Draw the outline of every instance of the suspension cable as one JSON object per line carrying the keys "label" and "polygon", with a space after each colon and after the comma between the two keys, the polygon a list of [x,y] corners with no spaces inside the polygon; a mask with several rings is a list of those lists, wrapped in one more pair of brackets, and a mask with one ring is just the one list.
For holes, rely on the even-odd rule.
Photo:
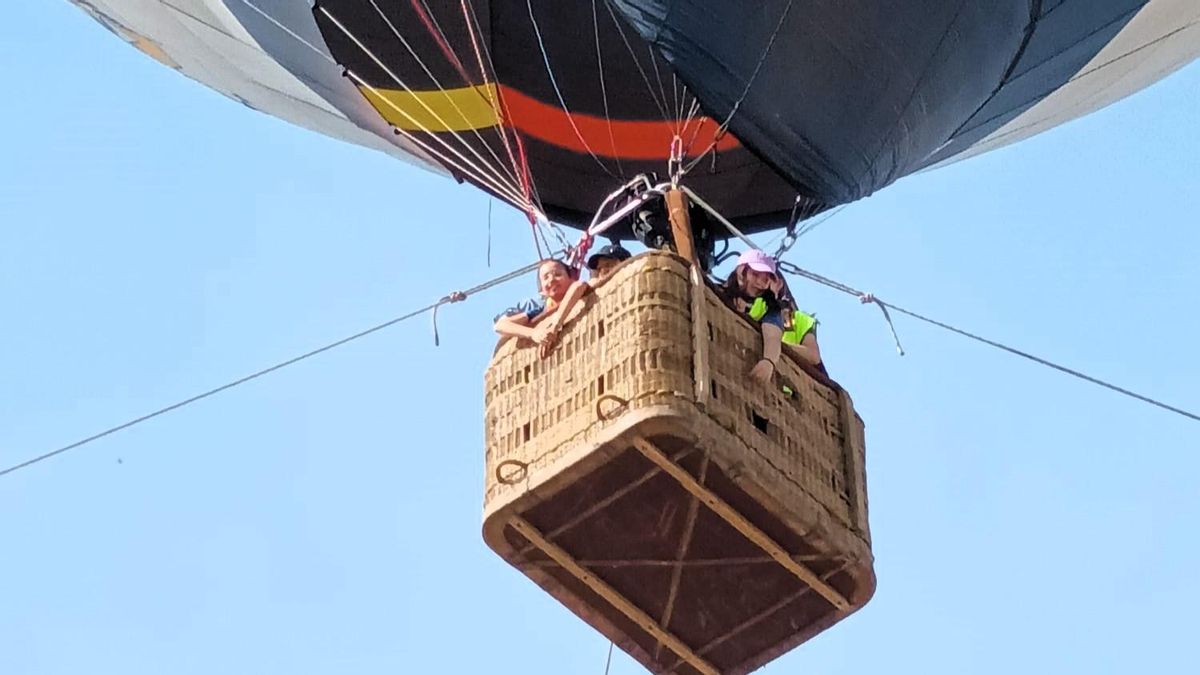
{"label": "suspension cable", "polygon": [[584,137],[567,105],[554,73],[539,25],[536,19],[533,7],[532,0],[527,0],[528,13],[549,80],[568,121],[576,136],[587,152],[607,175],[614,179],[619,179],[601,160]]}
{"label": "suspension cable", "polygon": [[[492,74],[495,75],[495,67],[486,44],[477,37],[477,31],[482,35],[482,29],[478,25],[478,19],[473,6],[465,0],[460,0],[460,6],[484,84],[488,91],[493,93],[499,108],[499,117],[500,123],[497,127],[497,131],[514,167],[520,174],[520,184],[525,193],[526,199],[542,210],[541,202],[531,178],[528,162],[519,133],[510,121],[512,117],[507,106],[497,77],[489,77],[483,56],[487,55],[487,63],[492,65]],[[518,152],[514,152],[513,146],[508,137],[510,126]],[[492,85],[492,79],[496,80],[495,88]]]}
{"label": "suspension cable", "polygon": [[[379,5],[377,0],[368,0],[378,15],[389,28],[397,39],[404,47],[437,88],[446,92],[446,88]],[[471,132],[487,150],[498,165],[504,167],[509,178],[515,187],[519,182],[517,175],[519,168],[516,164],[515,159],[511,157],[512,167],[507,167],[489,143],[484,138],[478,129],[472,127]],[[494,100],[475,87],[471,88],[488,105],[499,120],[502,116]],[[447,100],[458,114],[465,120],[467,116],[454,96],[445,96]],[[461,61],[451,50],[450,54],[455,56],[452,63],[458,68],[461,76],[470,84],[470,80],[462,66]],[[440,34],[440,27],[436,23],[432,25]],[[429,20],[434,21],[431,14]]]}
{"label": "suspension cable", "polygon": [[[492,181],[469,168],[463,166],[411,133],[393,125],[394,130],[432,156],[492,189],[505,201],[524,211],[529,209],[528,203],[520,198],[516,193],[498,186]],[[254,0],[239,0],[246,6],[328,62],[334,66],[341,67],[335,59],[258,6]],[[351,70],[344,69],[345,75],[373,93],[411,121],[416,123],[412,116],[381,95],[377,90]],[[473,164],[437,135],[431,134],[432,138],[440,143],[469,165]]]}
{"label": "suspension cable", "polygon": [[[325,7],[322,5],[317,8],[324,15],[353,42],[382,70],[405,91],[414,91],[353,33]],[[468,159],[451,147],[445,140],[422,124],[413,116],[381,94],[379,90],[356,76],[354,79],[366,87],[382,101],[401,114],[413,124],[452,151],[465,162],[471,163]],[[465,147],[491,174],[495,179],[506,186],[515,194],[519,194],[517,185],[507,186],[503,177],[472,145],[464,140],[457,131],[448,132]],[[447,129],[451,127],[433,108],[420,97],[416,97],[415,100],[435,119]],[[481,169],[475,168],[481,173]]]}
{"label": "suspension cable", "polygon": [[514,188],[485,175],[469,160],[437,134],[431,131],[409,113],[388,99],[382,96],[381,92],[356,73],[348,69],[344,73],[359,85],[375,94],[379,99],[406,118],[409,122],[418,126],[433,139],[461,160],[466,166],[455,161],[419,138],[409,131],[393,125],[393,131],[416,144],[434,156],[494,191],[499,196],[523,211],[527,211],[533,206],[519,194]]}
{"label": "suspension cable", "polygon": [[614,11],[610,0],[604,0],[604,4],[622,40],[642,79],[651,98],[659,109],[664,119],[670,118],[665,101],[660,100],[651,82],[626,33],[621,20]]}
{"label": "suspension cable", "polygon": [[[791,262],[777,260],[778,269],[782,272],[792,274],[811,280],[860,299],[864,303],[874,303],[880,308],[896,342],[898,353],[904,354],[889,313],[889,309],[957,334],[1102,387],[1196,421],[1200,421],[1200,415],[1162,402],[1037,356],[922,315],[881,300],[873,295],[799,267]],[[740,232],[726,219],[684,186],[692,200],[707,211],[750,247],[758,249],[757,245]]]}
{"label": "suspension cable", "polygon": [[794,4],[794,0],[790,0],[781,13],[775,28],[772,34],[760,55],[755,67],[747,81],[742,93],[734,103],[725,119],[720,125],[711,142],[704,152],[697,156],[684,170],[685,174],[691,171],[708,153],[713,151],[722,137],[727,131],[731,122],[748,96],[777,39],[780,34]]}
{"label": "suspension cable", "polygon": [[803,269],[789,262],[780,261],[779,266],[782,271],[800,276],[847,294],[860,298],[863,302],[873,302],[885,311],[890,309],[926,323],[1031,361],[1107,389],[1196,421],[1200,421],[1200,415],[1168,404],[1026,352],[933,319],[884,301],[844,284]]}
{"label": "suspension cable", "polygon": [[619,155],[616,151],[617,146],[610,111],[606,82],[604,74],[604,64],[599,31],[599,21],[596,0],[592,0],[591,4],[595,47],[596,51],[597,67],[606,123],[610,142],[616,162],[619,176],[624,180],[625,174]]}
{"label": "suspension cable", "polygon": [[166,414],[264,376],[423,314],[434,311],[440,306],[464,300],[470,296],[520,277],[538,268],[542,261],[538,261],[487,281],[466,290],[452,293],[431,304],[273,365],[250,374],[110,428],[59,448],[0,470],[1,477],[86,445],[110,435]]}
{"label": "suspension cable", "polygon": [[[777,260],[787,253],[798,241],[802,237],[808,234],[849,206],[844,204],[824,213],[814,217],[800,225],[805,213],[799,210],[800,205],[803,199],[802,195],[797,195],[788,226],[783,234],[779,245],[773,255]],[[768,242],[768,246],[780,239],[779,235]]]}
{"label": "suspension cable", "polygon": [[[495,90],[497,98],[503,112],[503,120],[505,128],[510,128],[516,148],[516,156],[519,160],[518,164],[522,170],[522,187],[528,191],[533,204],[537,205],[540,213],[544,211],[536,183],[532,179],[521,134],[510,122],[513,118],[502,90],[498,85]],[[499,84],[499,79],[491,51],[488,47],[487,42],[477,39],[476,35],[483,32],[473,3],[463,0],[459,1],[465,18],[468,30],[485,83],[488,83],[488,68],[483,67],[485,57],[493,78]],[[533,220],[536,214],[532,214],[527,211],[527,215]],[[507,134],[502,135],[508,148]],[[510,146],[509,153],[513,152]]]}

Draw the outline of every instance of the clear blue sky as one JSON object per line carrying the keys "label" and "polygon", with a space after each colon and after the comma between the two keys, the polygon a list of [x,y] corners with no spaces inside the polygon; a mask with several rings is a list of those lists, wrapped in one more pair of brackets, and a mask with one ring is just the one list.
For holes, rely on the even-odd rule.
{"label": "clear blue sky", "polygon": [[[443,311],[439,349],[424,317],[0,480],[0,674],[451,673],[600,675],[608,643],[494,555],[481,542],[482,378],[493,342],[489,319],[501,304],[532,292],[531,278]],[[64,1],[15,0],[0,27],[4,98],[0,116],[0,464],[11,464],[394,316],[531,260],[529,233],[520,215],[497,208],[492,269],[485,267],[487,201],[481,194],[378,154],[324,138],[250,111],[146,59]],[[865,610],[766,668],[764,673],[1183,673],[1193,668],[1195,608],[1200,599],[1200,425],[902,318],[896,324],[910,354],[898,358],[877,311],[820,287],[796,286],[820,317],[827,364],[854,397],[867,426],[869,486],[880,590]],[[1018,146],[903,181],[851,207],[801,241],[794,261],[889,300],[1194,410],[1200,409],[1200,310],[1200,66],[1192,66],[1134,98]],[[643,672],[620,654],[613,675]]]}

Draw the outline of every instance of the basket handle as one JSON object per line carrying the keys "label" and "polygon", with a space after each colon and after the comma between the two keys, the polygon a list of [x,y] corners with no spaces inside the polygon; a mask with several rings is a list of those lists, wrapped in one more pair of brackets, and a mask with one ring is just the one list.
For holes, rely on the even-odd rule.
{"label": "basket handle", "polygon": [[[505,485],[514,485],[527,478],[528,468],[528,463],[512,459],[508,459],[500,462],[495,469],[495,476],[497,481]],[[506,476],[502,473],[503,469],[508,466],[517,467],[515,471]]]}
{"label": "basket handle", "polygon": [[602,406],[605,401],[612,401],[617,403],[617,409],[623,412],[628,406],[628,401],[622,397],[612,394],[602,394],[597,398],[595,406],[596,417],[602,421],[609,421],[614,417],[605,413]]}

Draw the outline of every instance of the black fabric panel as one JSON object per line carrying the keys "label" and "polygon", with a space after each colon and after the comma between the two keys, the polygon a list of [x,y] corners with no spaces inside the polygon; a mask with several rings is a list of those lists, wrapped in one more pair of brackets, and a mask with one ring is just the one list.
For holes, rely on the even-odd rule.
{"label": "black fabric panel", "polygon": [[872,0],[765,0],[755,3],[732,3],[719,0],[611,0],[646,39],[654,44],[702,101],[710,115],[722,120],[738,105],[729,128],[802,191],[831,205],[859,199],[942,157],[954,155],[1060,86],[1109,41],[1145,0],[907,0],[901,3]]}
{"label": "black fabric panel", "polygon": [[1027,45],[1011,74],[999,88],[995,96],[954,135],[953,140],[921,166],[931,165],[960,153],[1024,112],[1070,80],[1107,44],[1123,29],[1128,22],[1145,4],[1145,0],[1060,0],[1049,9],[1044,4]]}
{"label": "black fabric panel", "polygon": [[[501,2],[474,0],[467,3],[480,25],[475,35],[490,57],[488,77],[541,103],[579,115],[636,122],[677,121],[687,113],[682,81],[675,79],[669,66],[606,1],[508,0]],[[430,90],[481,84],[485,81],[459,0],[337,0],[321,0],[313,15],[333,58],[376,88]],[[553,220],[577,227],[586,226],[603,198],[631,176],[647,172],[665,174],[670,142],[663,143],[661,160],[598,157],[523,135],[530,171],[545,210]],[[747,147],[737,147],[707,158],[690,173],[689,185],[739,226],[751,231],[784,225],[791,214],[797,191]],[[438,134],[458,149],[466,143],[493,165],[492,154],[507,162],[507,151],[496,129],[484,129],[480,133]],[[491,193],[490,189],[468,177],[462,178]],[[336,18],[336,23],[324,15],[322,8]],[[536,120],[522,120],[526,125],[542,123]],[[555,74],[552,81],[545,62]],[[414,134],[428,140],[431,134]]]}
{"label": "black fabric panel", "polygon": [[[716,173],[710,172],[707,164],[699,166],[689,175],[688,186],[744,231],[752,233],[783,226],[791,215],[795,191],[782,177],[744,150],[721,155]],[[611,179],[597,174],[600,170],[591,159],[533,139],[526,139],[529,164],[550,219],[573,227],[586,228],[601,200],[617,187]],[[662,164],[655,162],[627,162],[623,164],[630,173],[662,171]],[[626,225],[604,233],[606,237],[629,239],[633,236]],[[719,239],[730,236],[723,228],[716,232]],[[735,164],[734,157],[742,157],[742,163]],[[773,212],[765,207],[782,206]]]}
{"label": "black fabric panel", "polygon": [[745,97],[731,123],[732,130],[790,178],[828,203],[843,203],[860,198],[893,181],[945,141],[991,94],[1021,43],[1030,12],[1026,2],[954,2],[923,0],[884,3],[873,0],[765,0],[752,6],[709,0],[615,0],[643,36],[653,41],[715,117],[725,118],[745,92]]}
{"label": "black fabric panel", "polygon": [[[594,16],[592,3],[538,0],[531,5],[555,81],[569,110],[601,117],[605,114],[605,90],[609,115],[614,119],[639,120],[666,119],[675,115],[669,65],[654,53],[631,28],[619,24],[602,0],[596,2]],[[504,0],[490,3],[493,29],[491,46],[500,80],[551,105],[560,106],[560,101],[551,81],[526,0]],[[621,28],[633,46],[632,50],[621,40]],[[598,55],[596,30],[601,34]]]}

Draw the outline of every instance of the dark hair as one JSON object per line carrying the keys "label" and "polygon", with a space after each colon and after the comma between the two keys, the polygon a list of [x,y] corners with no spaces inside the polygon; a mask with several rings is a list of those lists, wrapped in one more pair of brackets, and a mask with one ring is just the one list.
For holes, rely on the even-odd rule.
{"label": "dark hair", "polygon": [[730,298],[741,294],[741,289],[737,274],[737,267],[735,267],[721,285],[720,288],[721,292]]}
{"label": "dark hair", "polygon": [[[776,305],[787,317],[796,306],[787,283],[783,276],[776,274],[781,283],[781,290],[777,293],[770,290],[764,292],[763,296],[770,305]],[[720,293],[728,304],[732,306],[736,299],[740,297],[749,301],[749,297],[741,288],[737,274],[739,267],[735,267],[719,288]]]}

